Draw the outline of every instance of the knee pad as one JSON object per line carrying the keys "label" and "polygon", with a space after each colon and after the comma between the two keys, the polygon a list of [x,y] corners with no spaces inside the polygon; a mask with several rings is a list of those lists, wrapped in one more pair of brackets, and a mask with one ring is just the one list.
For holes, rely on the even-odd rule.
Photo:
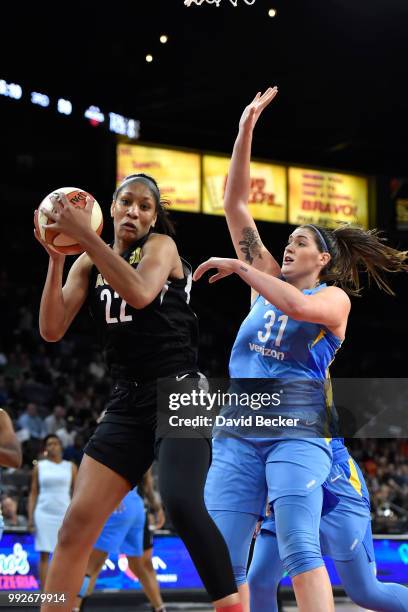
{"label": "knee pad", "polygon": [[84,579],[79,592],[78,595],[78,597],[84,598],[87,592],[91,577],[89,576],[91,575],[85,575]]}
{"label": "knee pad", "polygon": [[237,565],[232,564],[232,567],[235,580],[235,581],[238,587],[239,586],[246,583],[247,581],[247,573],[246,568],[245,566]]}
{"label": "knee pad", "polygon": [[319,531],[321,508],[321,493],[315,496],[316,491],[305,497],[297,496],[289,496],[277,499],[273,505],[276,521],[276,528],[280,557],[288,574],[292,578],[297,575],[324,565],[320,547]]}
{"label": "knee pad", "polygon": [[291,555],[283,560],[285,569],[290,577],[293,578],[298,575],[318,568],[324,566],[324,562],[320,553],[318,554],[305,550],[304,552]]}

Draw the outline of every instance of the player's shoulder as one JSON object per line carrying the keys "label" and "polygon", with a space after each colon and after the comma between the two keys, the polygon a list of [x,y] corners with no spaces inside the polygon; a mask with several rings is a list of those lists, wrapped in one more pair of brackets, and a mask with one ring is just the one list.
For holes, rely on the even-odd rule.
{"label": "player's shoulder", "polygon": [[173,238],[167,235],[163,234],[155,233],[151,233],[148,238],[143,248],[145,251],[151,249],[165,250],[169,252],[177,252],[177,246]]}
{"label": "player's shoulder", "polygon": [[351,302],[349,297],[347,293],[341,288],[336,286],[328,286],[321,289],[320,294],[335,300],[340,301],[346,306],[351,306]]}

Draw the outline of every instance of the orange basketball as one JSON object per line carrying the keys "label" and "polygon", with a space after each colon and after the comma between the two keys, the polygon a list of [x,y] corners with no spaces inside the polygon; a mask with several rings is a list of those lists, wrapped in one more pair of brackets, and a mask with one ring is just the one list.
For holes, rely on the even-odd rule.
{"label": "orange basketball", "polygon": [[67,235],[51,229],[47,229],[46,225],[54,223],[46,215],[43,210],[53,211],[54,207],[50,197],[58,192],[63,192],[71,204],[77,207],[84,208],[86,204],[86,197],[89,196],[94,200],[92,211],[91,224],[92,229],[100,236],[103,226],[103,217],[101,209],[97,201],[87,192],[78,188],[72,187],[63,187],[52,192],[45,197],[38,208],[38,215],[36,228],[40,237],[52,248],[56,251],[63,254],[69,255],[82,253],[84,250],[74,239]]}

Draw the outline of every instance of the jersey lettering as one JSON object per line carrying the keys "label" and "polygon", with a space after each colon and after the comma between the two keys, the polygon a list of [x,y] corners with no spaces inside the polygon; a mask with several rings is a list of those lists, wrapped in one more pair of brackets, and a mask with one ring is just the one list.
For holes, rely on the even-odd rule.
{"label": "jersey lettering", "polygon": [[[264,334],[261,329],[258,332],[258,338],[260,342],[266,343],[269,339],[274,322],[275,324],[276,315],[274,310],[269,310],[264,313],[264,319],[270,318],[264,325],[265,330]],[[278,317],[278,321],[282,323],[281,324],[278,333],[274,342],[275,345],[279,347],[281,345],[282,337],[288,321],[288,315],[282,315]]]}
{"label": "jersey lettering", "polygon": [[[112,324],[120,322],[122,323],[132,321],[132,315],[126,315],[125,309],[127,304],[125,300],[122,299],[120,309],[119,322],[117,317],[111,317],[112,295],[110,289],[103,289],[100,295],[101,302],[106,299],[105,316],[107,324]],[[116,291],[114,293],[114,298],[118,298],[120,297]]]}

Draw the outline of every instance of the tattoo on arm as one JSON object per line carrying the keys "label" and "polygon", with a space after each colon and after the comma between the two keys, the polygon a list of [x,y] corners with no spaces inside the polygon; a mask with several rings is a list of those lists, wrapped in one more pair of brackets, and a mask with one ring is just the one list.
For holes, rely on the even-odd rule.
{"label": "tattoo on arm", "polygon": [[245,261],[252,264],[255,258],[262,259],[261,251],[262,247],[258,232],[252,228],[248,227],[243,229],[243,239],[239,243],[241,246],[241,250],[245,257]]}
{"label": "tattoo on arm", "polygon": [[240,268],[240,270],[245,271],[243,272],[248,272],[248,268],[245,267],[241,265]]}

